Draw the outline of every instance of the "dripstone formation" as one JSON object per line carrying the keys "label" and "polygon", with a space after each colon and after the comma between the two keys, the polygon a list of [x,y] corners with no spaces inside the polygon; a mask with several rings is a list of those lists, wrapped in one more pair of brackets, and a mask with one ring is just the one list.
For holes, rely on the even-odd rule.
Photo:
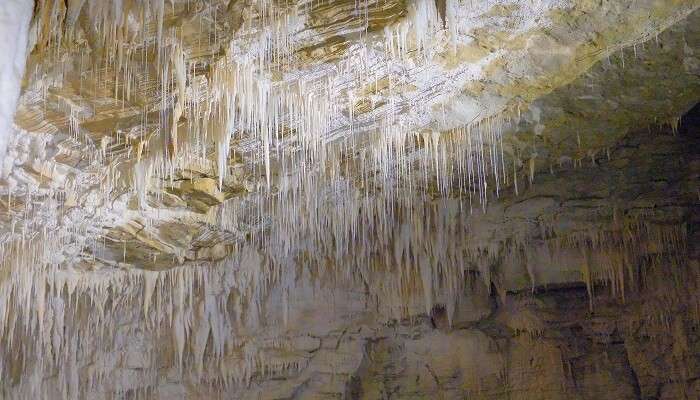
{"label": "dripstone formation", "polygon": [[602,399],[687,400],[700,398],[700,0],[0,0],[0,399]]}

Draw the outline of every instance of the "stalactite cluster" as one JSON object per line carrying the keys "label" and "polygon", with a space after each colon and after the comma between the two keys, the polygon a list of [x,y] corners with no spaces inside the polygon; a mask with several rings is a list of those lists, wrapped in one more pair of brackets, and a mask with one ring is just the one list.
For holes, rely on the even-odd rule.
{"label": "stalactite cluster", "polygon": [[[152,395],[171,380],[223,393],[309,369],[312,359],[299,353],[311,336],[298,335],[296,320],[307,318],[308,301],[358,320],[372,311],[384,321],[415,320],[444,313],[449,329],[479,292],[506,305],[513,293],[537,292],[550,285],[579,284],[586,289],[589,312],[598,308],[598,296],[623,302],[640,294],[656,271],[690,266],[689,209],[693,171],[663,171],[671,189],[668,202],[645,203],[642,195],[658,196],[662,189],[641,190],[637,177],[653,181],[654,159],[628,153],[611,141],[581,149],[581,132],[568,132],[579,143],[575,154],[559,151],[544,131],[536,100],[564,87],[613,53],[647,41],[687,17],[700,5],[696,0],[592,10],[588,1],[543,0],[530,4],[513,0],[363,0],[359,1],[195,0],[39,0],[16,26],[27,43],[26,65],[18,62],[10,87],[23,90],[16,109],[13,94],[0,99],[0,220],[0,398],[104,398]],[[545,325],[525,312],[508,314],[506,326],[538,336]],[[601,175],[621,190],[599,195]],[[530,139],[518,131],[531,118],[537,122]],[[697,283],[694,276],[677,286],[691,292]],[[661,146],[681,153],[677,142]],[[7,50],[22,59],[23,48]],[[330,361],[345,362],[335,352]]]}

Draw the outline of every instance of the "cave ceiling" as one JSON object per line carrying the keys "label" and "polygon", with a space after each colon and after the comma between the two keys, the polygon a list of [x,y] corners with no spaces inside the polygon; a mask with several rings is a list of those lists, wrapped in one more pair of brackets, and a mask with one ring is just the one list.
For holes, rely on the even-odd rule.
{"label": "cave ceiling", "polygon": [[[698,98],[697,28],[694,1],[635,2],[583,1],[441,1],[300,2],[186,1],[160,2],[41,1],[37,6],[29,37],[30,52],[15,124],[17,130],[3,163],[4,242],[48,231],[63,244],[50,261],[62,264],[100,264],[159,269],[198,260],[217,259],[230,252],[231,245],[262,234],[305,195],[329,205],[338,197],[370,194],[394,200],[415,196],[467,198],[470,209],[483,207],[503,189],[528,183],[536,170],[564,164],[593,163],[630,129],[657,124],[673,124]],[[291,213],[311,212],[301,205]]]}

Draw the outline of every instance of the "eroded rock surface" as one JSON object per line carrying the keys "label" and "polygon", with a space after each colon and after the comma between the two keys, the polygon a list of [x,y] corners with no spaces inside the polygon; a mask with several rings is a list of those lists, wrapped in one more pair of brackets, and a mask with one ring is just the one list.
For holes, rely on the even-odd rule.
{"label": "eroded rock surface", "polygon": [[[183,267],[160,272],[126,272],[108,277],[95,272],[43,275],[31,294],[43,287],[52,294],[44,305],[30,299],[30,321],[43,321],[41,347],[3,348],[6,397],[31,392],[33,379],[40,379],[46,397],[247,398],[566,398],[607,398],[682,399],[698,397],[698,242],[697,208],[698,135],[683,125],[684,134],[635,132],[611,150],[611,158],[593,165],[536,174],[535,183],[517,196],[506,192],[484,212],[457,211],[454,216],[468,220],[461,231],[452,231],[448,255],[459,255],[450,246],[461,246],[464,255],[454,271],[417,263],[418,275],[383,257],[368,267],[348,263],[355,273],[310,262],[287,270],[264,259],[256,248],[238,248],[241,256],[210,267]],[[437,250],[445,226],[428,224],[421,223],[426,244]],[[450,207],[443,198],[421,207]],[[97,279],[103,279],[104,290],[96,287]]]}

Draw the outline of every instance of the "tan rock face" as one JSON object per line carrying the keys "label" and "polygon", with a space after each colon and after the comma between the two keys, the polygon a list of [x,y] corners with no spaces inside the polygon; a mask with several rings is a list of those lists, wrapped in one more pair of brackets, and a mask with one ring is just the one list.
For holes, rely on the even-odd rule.
{"label": "tan rock face", "polygon": [[[74,224],[101,235],[142,218],[213,225],[209,209],[232,196],[247,204],[278,202],[282,209],[289,191],[333,192],[342,184],[393,192],[397,186],[445,195],[455,190],[463,197],[474,189],[484,201],[487,180],[495,187],[512,185],[518,176],[556,163],[600,157],[642,114],[646,123],[675,119],[691,105],[698,90],[693,65],[696,15],[675,25],[699,5],[691,1],[594,5],[588,1],[546,1],[538,7],[517,2],[411,1],[300,3],[217,1],[208,3],[175,1],[167,7],[156,2],[127,1],[108,4],[99,0],[65,3],[47,0],[39,3],[34,21],[26,87],[16,119],[20,132],[10,149],[3,174],[8,195],[66,199],[80,221],[64,221],[53,215],[56,234],[76,244],[82,251],[61,256],[72,263],[81,253],[104,257],[129,243],[110,245],[75,235]],[[178,190],[187,178],[211,178],[225,195],[210,197],[214,188]],[[529,104],[585,73],[596,61],[612,57],[613,67],[603,65],[546,98],[554,105]],[[8,218],[8,226],[30,220],[38,227],[48,218],[31,208],[31,217]],[[418,179],[404,171],[418,168],[437,179]],[[503,124],[518,112],[525,112],[524,120],[515,127]],[[248,236],[250,227],[237,226],[232,236]],[[634,82],[636,103],[624,93]],[[482,158],[477,150],[484,146],[491,155]],[[149,268],[144,258],[132,266]],[[591,82],[617,82],[602,88]],[[157,246],[146,259],[160,256]],[[584,116],[592,103],[600,108]],[[249,217],[260,220],[268,210]],[[254,232],[266,225],[252,222]],[[629,54],[626,65],[619,55]]]}
{"label": "tan rock face", "polygon": [[[419,271],[413,274],[385,255],[396,252],[394,240],[373,245],[378,258],[371,265],[319,263],[311,255],[285,265],[266,258],[250,245],[233,249],[235,255],[215,265],[190,266],[151,272],[129,269],[110,275],[94,271],[61,272],[33,277],[32,294],[44,290],[25,311],[32,321],[40,311],[48,339],[37,348],[3,349],[7,397],[21,397],[36,387],[24,377],[39,373],[49,396],[62,397],[62,384],[93,399],[146,392],[145,397],[223,398],[509,398],[692,398],[697,395],[698,301],[697,157],[697,133],[687,136],[680,135],[637,132],[611,150],[611,160],[577,168],[536,174],[534,184],[518,196],[506,192],[483,213],[466,214],[465,231],[451,231],[451,241],[465,253],[457,271],[438,265],[406,265]],[[41,369],[32,361],[23,370],[20,360],[54,353],[56,347],[65,354],[75,354],[76,381],[65,381],[59,360],[47,359]],[[421,245],[455,254],[452,247],[440,248],[441,227],[416,220],[412,228],[425,230]],[[611,192],[583,198],[580,193],[598,193],[604,187]],[[34,340],[13,331],[24,343]],[[68,338],[82,336],[81,347]],[[358,260],[372,260],[358,251]],[[341,268],[351,268],[356,274],[346,274]],[[420,206],[430,210],[433,200]]]}
{"label": "tan rock face", "polygon": [[301,398],[401,399],[436,398],[692,399],[700,397],[698,317],[698,195],[700,167],[697,107],[679,120],[700,98],[698,51],[700,18],[698,1],[483,0],[255,1],[37,0],[30,28],[12,25],[29,37],[29,55],[14,123],[0,169],[0,398]]}

